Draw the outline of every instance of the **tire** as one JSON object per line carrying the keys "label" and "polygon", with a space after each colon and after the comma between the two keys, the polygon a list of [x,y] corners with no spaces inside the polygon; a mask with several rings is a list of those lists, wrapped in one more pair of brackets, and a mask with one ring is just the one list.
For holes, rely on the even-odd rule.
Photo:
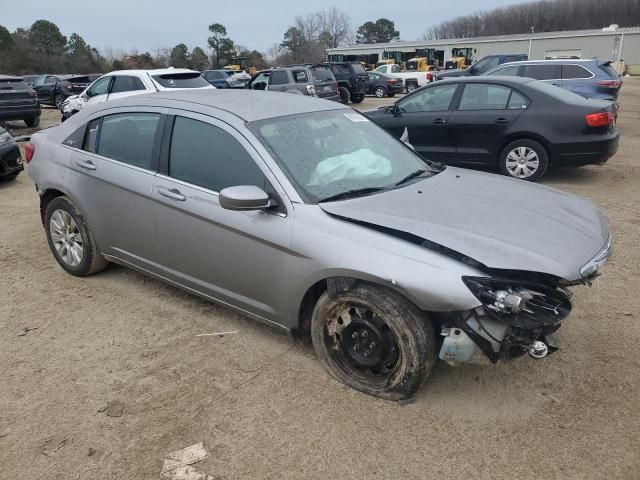
{"label": "tire", "polygon": [[364,100],[365,96],[364,94],[355,94],[351,96],[351,99],[352,103],[357,104],[361,103]]}
{"label": "tire", "polygon": [[530,181],[537,181],[541,179],[545,173],[548,167],[548,155],[546,150],[539,142],[528,139],[520,139],[510,143],[505,147],[501,153],[499,166],[502,174],[514,178]]}
{"label": "tire", "polygon": [[24,120],[25,124],[29,127],[31,128],[35,128],[39,126],[40,122],[40,116],[36,116],[38,117],[32,117]]}
{"label": "tire", "polygon": [[[65,196],[59,196],[50,201],[46,208],[44,225],[49,246],[56,260],[64,270],[75,276],[87,276],[102,270],[107,267],[108,263],[101,254],[85,218]],[[76,248],[67,248],[64,244],[76,247],[80,244],[80,255]],[[71,233],[73,238],[68,238]],[[65,222],[69,219],[73,220]]]}
{"label": "tire", "polygon": [[15,173],[13,173],[9,175],[7,175],[1,178],[6,182],[10,182],[16,180],[16,179],[19,174],[19,172]]}
{"label": "tire", "polygon": [[417,89],[418,87],[417,83],[413,82],[409,82],[406,86],[407,93],[411,93]]}
{"label": "tire", "polygon": [[345,87],[339,87],[338,92],[339,90],[340,102],[340,103],[344,104],[348,104],[350,100],[350,94],[349,90]]}
{"label": "tire", "polygon": [[400,400],[412,397],[430,373],[437,360],[435,332],[430,321],[415,305],[391,290],[365,283],[357,283],[350,290],[333,293],[325,292],[319,298],[312,313],[311,326],[311,336],[316,355],[329,373],[340,382],[366,394],[389,400]]}
{"label": "tire", "polygon": [[387,91],[384,87],[380,86],[377,86],[374,91],[374,95],[378,98],[383,98],[387,96],[388,95]]}
{"label": "tire", "polygon": [[64,102],[65,98],[62,94],[57,94],[56,93],[54,102],[57,109],[60,110],[62,109],[62,103]]}

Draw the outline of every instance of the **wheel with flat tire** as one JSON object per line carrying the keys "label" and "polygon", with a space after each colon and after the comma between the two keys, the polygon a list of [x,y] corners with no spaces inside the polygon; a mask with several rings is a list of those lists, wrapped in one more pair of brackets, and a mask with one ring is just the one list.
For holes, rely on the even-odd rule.
{"label": "wheel with flat tire", "polygon": [[55,258],[62,268],[72,275],[79,276],[87,276],[104,269],[109,264],[101,254],[93,235],[85,219],[67,197],[59,196],[50,201],[46,208],[44,222],[48,244]]}
{"label": "wheel with flat tire", "polygon": [[340,103],[344,104],[348,104],[350,100],[350,94],[349,90],[345,87],[339,87],[338,91],[339,93],[340,99]]}
{"label": "wheel with flat tire", "polygon": [[387,91],[384,87],[380,86],[377,86],[374,91],[374,95],[378,98],[383,98],[387,96]]}
{"label": "wheel with flat tire", "polygon": [[351,99],[352,103],[357,104],[361,103],[364,100],[365,96],[364,94],[353,94],[355,95],[351,95]]}
{"label": "wheel with flat tire", "polygon": [[39,126],[40,122],[40,116],[36,116],[38,117],[34,117],[26,119],[24,121],[27,126],[31,128],[35,128]]}
{"label": "wheel with flat tire", "polygon": [[500,169],[503,174],[511,177],[531,181],[536,181],[542,178],[548,167],[548,155],[546,150],[539,142],[528,139],[522,139],[513,141],[503,149],[500,158]]}
{"label": "wheel with flat tire", "polygon": [[327,371],[339,381],[359,391],[388,400],[400,400],[412,397],[431,371],[437,360],[435,332],[430,320],[413,304],[392,290],[361,282],[348,290],[334,293],[324,292],[318,300],[312,313],[311,326],[311,337],[316,354]]}

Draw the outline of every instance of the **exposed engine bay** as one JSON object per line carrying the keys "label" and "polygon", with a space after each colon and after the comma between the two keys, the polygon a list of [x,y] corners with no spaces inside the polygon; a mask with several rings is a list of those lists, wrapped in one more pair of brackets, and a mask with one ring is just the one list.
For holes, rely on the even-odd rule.
{"label": "exposed engine bay", "polygon": [[570,293],[565,289],[522,281],[479,277],[464,277],[463,281],[476,297],[482,302],[482,306],[466,312],[460,312],[452,316],[450,320],[442,323],[441,334],[444,338],[439,357],[449,364],[470,363],[485,364],[515,358],[527,353],[536,358],[542,358],[559,348],[554,334],[560,327],[561,321],[571,312]]}

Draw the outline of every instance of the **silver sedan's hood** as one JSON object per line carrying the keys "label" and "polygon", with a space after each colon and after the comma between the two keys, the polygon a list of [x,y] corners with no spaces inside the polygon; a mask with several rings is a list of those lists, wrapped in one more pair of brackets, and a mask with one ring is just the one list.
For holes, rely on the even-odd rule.
{"label": "silver sedan's hood", "polygon": [[553,275],[571,281],[582,279],[580,269],[602,251],[610,236],[606,220],[590,201],[550,188],[496,175],[450,167],[435,176],[399,189],[363,197],[319,204],[325,212],[347,219],[411,234],[442,246],[471,258],[490,268],[539,272]]}

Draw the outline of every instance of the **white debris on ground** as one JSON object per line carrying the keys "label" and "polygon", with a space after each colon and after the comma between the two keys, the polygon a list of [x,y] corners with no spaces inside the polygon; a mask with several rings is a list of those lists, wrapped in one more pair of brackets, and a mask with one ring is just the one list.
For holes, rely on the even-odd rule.
{"label": "white debris on ground", "polygon": [[213,477],[201,472],[190,466],[207,458],[209,454],[204,447],[203,443],[201,442],[182,449],[172,452],[165,458],[162,470],[159,476],[164,480],[213,480]]}

